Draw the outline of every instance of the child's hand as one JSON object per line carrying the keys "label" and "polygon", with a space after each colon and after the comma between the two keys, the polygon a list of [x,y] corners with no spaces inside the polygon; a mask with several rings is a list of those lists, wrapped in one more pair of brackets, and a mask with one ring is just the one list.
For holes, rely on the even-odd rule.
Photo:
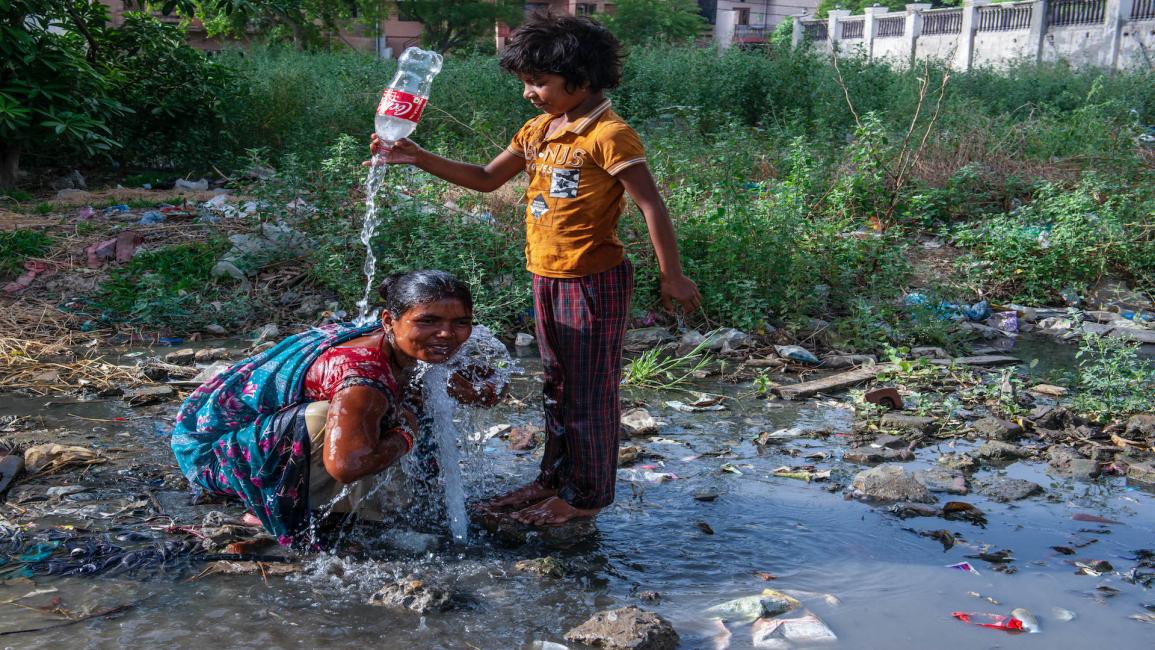
{"label": "child's hand", "polygon": [[660,282],[661,302],[667,312],[673,312],[673,301],[677,301],[682,307],[686,314],[694,311],[701,305],[701,295],[695,283],[687,277],[679,274],[675,277],[662,277]]}
{"label": "child's hand", "polygon": [[371,159],[363,163],[363,166],[374,166],[382,164],[414,164],[418,156],[424,150],[407,138],[396,141],[390,147],[375,134],[372,134],[370,147]]}

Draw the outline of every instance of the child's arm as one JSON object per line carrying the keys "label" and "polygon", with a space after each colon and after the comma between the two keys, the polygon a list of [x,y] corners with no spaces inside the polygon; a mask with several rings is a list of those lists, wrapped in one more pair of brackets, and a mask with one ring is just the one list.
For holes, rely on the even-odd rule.
{"label": "child's arm", "polygon": [[371,140],[371,154],[390,164],[411,164],[448,182],[470,189],[489,193],[499,188],[524,169],[525,160],[506,150],[501,153],[485,166],[476,165],[448,159],[431,153],[423,149],[407,138],[395,142],[391,148],[386,148],[374,133]]}
{"label": "child's arm", "polygon": [[683,274],[673,226],[666,207],[652,176],[644,163],[630,165],[616,176],[643,213],[659,265],[662,306],[668,311],[672,311],[672,301],[677,301],[687,313],[700,307],[701,296],[695,283]]}

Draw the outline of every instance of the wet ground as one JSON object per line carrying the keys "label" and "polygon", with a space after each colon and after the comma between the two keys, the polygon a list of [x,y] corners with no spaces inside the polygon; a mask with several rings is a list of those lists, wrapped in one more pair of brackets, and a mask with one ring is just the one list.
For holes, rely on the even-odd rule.
{"label": "wet ground", "polygon": [[[36,590],[58,590],[0,604],[0,644],[21,648],[200,647],[225,643],[230,647],[529,648],[542,641],[564,643],[562,634],[600,610],[636,603],[671,620],[687,648],[725,647],[705,608],[770,587],[794,595],[831,627],[843,648],[1029,648],[1150,647],[1155,628],[1130,616],[1145,614],[1155,595],[1122,575],[1136,564],[1135,551],[1155,546],[1155,496],[1112,476],[1085,483],[1050,477],[1042,464],[1024,463],[978,472],[976,478],[999,472],[1041,484],[1046,494],[1004,505],[975,494],[939,498],[973,503],[987,513],[987,526],[935,518],[900,519],[886,509],[844,499],[842,489],[862,466],[841,463],[854,414],[836,401],[785,403],[742,397],[750,386],[702,385],[729,395],[724,411],[685,414],[667,409],[663,401],[685,395],[631,394],[664,423],[658,436],[631,441],[647,454],[631,469],[676,474],[665,482],[619,479],[617,503],[598,518],[595,533],[577,540],[573,534],[533,536],[523,544],[474,528],[466,545],[443,544],[438,551],[416,556],[369,543],[347,557],[315,556],[295,575],[199,575],[202,564],[177,562],[135,575],[90,577],[10,576],[0,589],[0,601],[11,601]],[[30,528],[103,532],[127,547],[187,538],[163,530],[171,521],[156,510],[193,522],[212,509],[239,516],[239,508],[218,504],[188,508],[162,432],[173,404],[132,409],[118,400],[86,402],[0,395],[0,414],[34,418],[11,436],[23,442],[57,442],[102,447],[110,462],[20,481],[0,510],[9,522],[23,521],[21,510],[57,512]],[[412,575],[449,586],[461,603],[451,611],[421,615],[367,605],[368,597],[386,582]],[[476,492],[514,485],[533,475],[534,452],[511,452],[503,439],[494,438],[466,464]],[[953,611],[1008,613],[1018,606],[1029,610],[1039,619],[1041,634],[1013,634],[963,624],[950,616]],[[478,431],[493,423],[535,422],[537,385],[531,360],[512,393],[527,400],[524,409],[501,408],[472,423]],[[829,433],[760,448],[751,441],[758,433],[797,426]],[[830,481],[808,482],[771,476],[776,467],[805,463],[833,471]],[[560,560],[565,575],[544,577],[514,570],[515,561],[548,555]],[[55,598],[73,617],[131,604],[117,615],[36,632],[10,633],[68,623],[60,613],[47,613]],[[995,563],[966,556],[1003,549],[1012,551],[1014,573],[999,572]],[[750,625],[731,623],[729,648],[751,648]],[[1074,563],[1106,559],[1114,569],[1097,576],[1080,574]],[[946,445],[922,448],[907,468],[929,467]],[[948,530],[958,542],[949,549],[918,531]],[[48,488],[73,485],[91,488],[74,494],[49,496]],[[964,560],[974,565],[975,574],[946,567]],[[1113,524],[1081,520],[1085,514],[1117,521]],[[829,454],[825,460],[804,460],[818,451]],[[697,500],[705,491],[718,494],[714,501]]]}

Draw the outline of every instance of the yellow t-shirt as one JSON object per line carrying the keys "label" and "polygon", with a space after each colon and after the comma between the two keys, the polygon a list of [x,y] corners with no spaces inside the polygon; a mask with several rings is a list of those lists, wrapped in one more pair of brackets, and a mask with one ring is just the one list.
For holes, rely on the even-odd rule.
{"label": "yellow t-shirt", "polygon": [[547,114],[529,120],[515,135],[507,150],[526,160],[526,171],[530,178],[526,194],[527,268],[531,273],[552,278],[572,278],[590,275],[613,268],[624,259],[624,249],[616,234],[617,225],[624,208],[624,186],[614,177],[629,166],[645,162],[643,147],[635,131],[611,110],[608,98],[586,115],[547,138],[546,133],[553,117]]}

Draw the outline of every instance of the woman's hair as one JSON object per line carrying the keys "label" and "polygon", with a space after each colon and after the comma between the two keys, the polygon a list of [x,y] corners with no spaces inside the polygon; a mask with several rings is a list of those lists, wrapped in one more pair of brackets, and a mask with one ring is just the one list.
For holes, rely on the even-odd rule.
{"label": "woman's hair", "polygon": [[588,82],[590,90],[594,92],[619,86],[622,73],[621,47],[619,41],[604,26],[589,18],[539,12],[531,15],[524,24],[513,31],[500,55],[500,65],[503,70],[515,74],[558,74],[566,80],[566,89],[571,92]]}
{"label": "woman's hair", "polygon": [[439,270],[420,270],[408,272],[389,274],[379,286],[378,291],[385,309],[395,318],[399,318],[413,307],[445,299],[458,299],[471,311],[473,306],[471,293],[468,286],[449,273]]}

